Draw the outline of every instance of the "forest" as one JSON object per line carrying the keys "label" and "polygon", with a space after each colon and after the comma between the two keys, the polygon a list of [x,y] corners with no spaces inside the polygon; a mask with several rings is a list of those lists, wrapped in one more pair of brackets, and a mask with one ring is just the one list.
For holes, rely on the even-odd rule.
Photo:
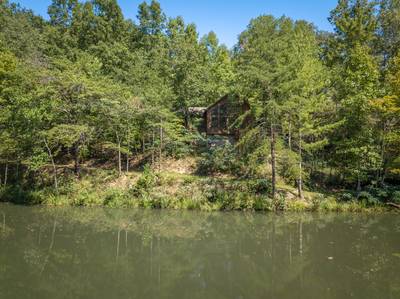
{"label": "forest", "polygon": [[[256,210],[317,208],[321,206],[335,210],[343,203],[349,208],[385,206],[400,207],[400,0],[341,0],[329,14],[333,32],[320,31],[312,23],[283,16],[261,15],[251,20],[231,50],[220,43],[214,31],[200,37],[195,24],[185,22],[182,17],[168,18],[156,0],[139,4],[136,21],[125,18],[116,0],[53,0],[46,19],[7,0],[0,1],[0,201],[57,204],[220,209],[252,209]],[[230,126],[244,128],[237,142],[210,148],[206,136],[188,122],[189,107],[207,107],[228,93],[249,102],[250,110],[239,116]],[[193,174],[175,174],[165,166],[168,161],[186,161],[195,159]],[[165,190],[179,181],[178,191]]]}

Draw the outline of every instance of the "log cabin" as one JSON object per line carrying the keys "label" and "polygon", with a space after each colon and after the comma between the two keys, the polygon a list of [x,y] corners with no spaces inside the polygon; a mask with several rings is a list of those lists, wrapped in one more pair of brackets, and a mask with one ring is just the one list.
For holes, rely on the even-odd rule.
{"label": "log cabin", "polygon": [[[245,113],[250,110],[250,106],[248,102],[240,99],[237,95],[225,95],[217,101],[205,109],[204,115],[205,131],[208,136],[222,136],[233,137],[238,138],[240,134],[240,130],[244,124],[235,124],[239,117]],[[248,121],[248,117],[245,122],[246,124]]]}

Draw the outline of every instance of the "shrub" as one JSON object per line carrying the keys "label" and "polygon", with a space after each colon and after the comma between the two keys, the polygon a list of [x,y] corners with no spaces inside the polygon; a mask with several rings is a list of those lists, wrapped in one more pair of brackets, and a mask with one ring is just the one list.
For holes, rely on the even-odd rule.
{"label": "shrub", "polygon": [[202,203],[202,199],[200,198],[194,197],[190,197],[192,198],[186,198],[182,199],[181,204],[184,209],[193,210],[199,210],[201,207]]}
{"label": "shrub", "polygon": [[318,210],[321,204],[325,199],[324,195],[322,194],[317,194],[311,198],[311,205],[310,209],[313,211],[314,211]]}
{"label": "shrub", "polygon": [[247,183],[247,187],[249,191],[250,192],[260,194],[267,194],[271,192],[272,188],[271,182],[265,179],[259,179],[257,180],[249,180]]}
{"label": "shrub", "polygon": [[340,195],[340,200],[342,201],[349,202],[347,201],[352,201],[354,199],[353,194],[352,194],[348,192],[345,192]]}
{"label": "shrub", "polygon": [[290,200],[292,201],[288,201],[286,205],[286,210],[291,211],[298,212],[305,211],[309,209],[309,205],[304,201],[298,200]]}
{"label": "shrub", "polygon": [[393,199],[391,199],[394,203],[399,204],[400,204],[400,191],[394,191],[392,194],[391,198]]}
{"label": "shrub", "polygon": [[366,191],[362,191],[358,196],[359,201],[361,201],[365,207],[368,207],[377,205],[379,203],[378,199],[376,199],[373,195]]}
{"label": "shrub", "polygon": [[209,191],[205,194],[206,196],[208,201],[212,203],[221,202],[223,202],[225,197],[225,191],[217,187],[214,187],[214,188],[207,190]]}
{"label": "shrub", "polygon": [[[298,163],[299,159],[298,154],[290,150],[282,150],[281,156],[280,157],[278,161],[280,166],[278,169],[279,169],[279,173],[282,178],[288,183],[290,184],[294,184],[299,176],[299,172]],[[303,172],[303,176],[305,175]]]}
{"label": "shrub", "polygon": [[353,201],[347,202],[343,205],[343,210],[347,212],[358,212],[362,211],[363,207],[362,204],[361,204],[355,200],[351,200]]}
{"label": "shrub", "polygon": [[237,173],[240,167],[237,163],[237,160],[233,146],[229,143],[227,143],[223,146],[219,146],[210,149],[202,155],[202,159],[199,161],[198,166],[197,172],[202,175],[216,173]]}
{"label": "shrub", "polygon": [[73,194],[74,197],[72,201],[72,205],[77,206],[87,206],[99,204],[99,197],[97,193],[91,190],[81,190],[83,191],[79,191],[77,194]]}
{"label": "shrub", "polygon": [[257,211],[273,211],[274,206],[273,203],[272,199],[266,197],[256,196],[254,200],[253,207],[254,210]]}
{"label": "shrub", "polygon": [[386,201],[389,197],[389,193],[387,189],[384,189],[380,188],[375,190],[375,196],[381,201]]}
{"label": "shrub", "polygon": [[159,178],[155,172],[151,169],[149,165],[146,165],[142,174],[138,180],[135,185],[131,190],[132,194],[137,197],[142,196],[149,193],[157,184]]}
{"label": "shrub", "polygon": [[320,210],[322,211],[331,212],[335,211],[337,212],[341,210],[341,208],[338,202],[333,198],[329,198],[323,201],[322,201],[319,207]]}
{"label": "shrub", "polygon": [[38,204],[43,203],[46,197],[46,193],[48,193],[48,189],[44,189],[40,191],[32,190],[25,190],[20,186],[6,186],[4,187],[0,187],[0,201],[7,202],[11,202],[21,204]]}
{"label": "shrub", "polygon": [[110,207],[126,207],[128,204],[128,200],[129,198],[125,192],[119,189],[108,189],[106,193],[104,199],[104,205]]}
{"label": "shrub", "polygon": [[139,200],[138,198],[139,203],[138,206],[142,208],[154,208],[154,204],[153,201],[154,199],[147,197],[149,196],[143,195]]}
{"label": "shrub", "polygon": [[216,189],[216,193],[215,191],[214,196],[213,202],[218,204],[222,210],[228,210],[232,209],[232,208],[234,201],[232,194],[228,194],[225,190],[220,189]]}
{"label": "shrub", "polygon": [[203,194],[206,196],[206,201],[221,210],[253,210],[255,205],[255,200],[256,196],[252,195],[247,192],[243,192],[239,190],[228,190],[218,187],[212,189],[207,193]]}
{"label": "shrub", "polygon": [[278,196],[277,197],[274,202],[274,209],[277,211],[281,211],[285,210],[286,206],[286,202],[285,195],[280,193],[276,195]]}

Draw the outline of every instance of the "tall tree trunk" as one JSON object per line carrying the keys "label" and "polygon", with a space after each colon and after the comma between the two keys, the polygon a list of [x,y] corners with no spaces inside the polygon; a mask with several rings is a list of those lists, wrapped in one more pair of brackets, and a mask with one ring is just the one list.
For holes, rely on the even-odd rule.
{"label": "tall tree trunk", "polygon": [[8,185],[7,184],[8,176],[8,160],[5,165],[4,181],[4,186]]}
{"label": "tall tree trunk", "polygon": [[121,154],[121,141],[119,137],[118,136],[117,134],[118,150],[118,173],[120,177],[122,173],[122,169]]}
{"label": "tall tree trunk", "polygon": [[289,126],[288,131],[289,129],[288,136],[288,145],[290,150],[292,150],[292,125],[291,118],[289,118]]}
{"label": "tall tree trunk", "polygon": [[[358,196],[361,191],[361,181],[360,174],[359,172],[361,171],[359,170],[357,176],[357,185],[356,189]],[[361,168],[357,168],[359,169]]]}
{"label": "tall tree trunk", "polygon": [[303,196],[302,183],[303,185],[302,174],[302,137],[301,128],[299,131],[299,169],[298,186],[298,195],[300,199],[301,199],[305,198]]}
{"label": "tall tree trunk", "polygon": [[115,134],[117,142],[117,152],[118,174],[120,177],[122,174],[122,168],[121,151],[121,142],[122,142],[120,137],[118,133],[119,132],[115,132]]}
{"label": "tall tree trunk", "polygon": [[271,162],[272,178],[271,176],[272,182],[272,199],[275,199],[276,197],[276,156],[275,147],[276,143],[275,134],[274,124],[272,122],[271,125],[271,129],[270,127],[271,133],[270,131],[271,136],[270,137],[271,157]]}
{"label": "tall tree trunk", "polygon": [[48,152],[48,154],[52,164],[54,180],[54,186],[57,193],[58,193],[58,185],[57,170],[54,159],[53,155],[46,139],[44,139],[44,142]]}
{"label": "tall tree trunk", "polygon": [[154,153],[155,155],[154,151],[155,137],[154,128],[152,131],[152,165],[154,165],[155,160]]}
{"label": "tall tree trunk", "polygon": [[17,182],[19,182],[19,170],[20,162],[21,161],[17,160],[16,165],[16,177],[15,175]]}
{"label": "tall tree trunk", "polygon": [[128,135],[126,139],[127,141],[127,146],[126,161],[126,173],[130,172],[129,171],[129,157],[130,159],[129,155],[130,157],[129,152],[129,139]]}
{"label": "tall tree trunk", "polygon": [[119,140],[118,145],[118,166],[119,176],[121,176],[122,172],[122,168],[121,153],[121,143]]}
{"label": "tall tree trunk", "polygon": [[386,170],[385,155],[385,149],[386,151],[385,143],[386,129],[386,125],[385,126],[384,124],[383,133],[381,144],[381,154],[382,166],[380,170],[380,176],[379,181],[381,186],[383,186],[385,181]]}
{"label": "tall tree trunk", "polygon": [[75,147],[74,154],[74,171],[75,175],[79,177],[80,173],[80,169],[79,152],[79,147],[80,147],[78,143]]}
{"label": "tall tree trunk", "polygon": [[159,171],[161,171],[162,165],[162,156],[163,140],[163,130],[162,123],[161,121],[160,130],[160,138],[159,155]]}
{"label": "tall tree trunk", "polygon": [[185,108],[184,111],[184,117],[185,127],[188,131],[190,128],[190,117],[189,112],[187,108]]}
{"label": "tall tree trunk", "polygon": [[381,176],[381,178],[380,183],[383,188],[385,184],[386,174],[387,174],[386,165],[382,171],[383,171],[383,172]]}

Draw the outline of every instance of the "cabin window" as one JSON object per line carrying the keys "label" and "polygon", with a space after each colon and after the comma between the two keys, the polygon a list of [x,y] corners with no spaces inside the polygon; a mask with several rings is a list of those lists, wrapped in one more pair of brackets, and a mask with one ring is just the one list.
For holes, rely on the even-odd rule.
{"label": "cabin window", "polygon": [[215,109],[211,111],[211,122],[210,127],[213,128],[218,128],[218,109]]}
{"label": "cabin window", "polygon": [[220,121],[219,126],[221,130],[227,130],[228,128],[228,114],[227,107],[226,105],[222,105],[220,108]]}

